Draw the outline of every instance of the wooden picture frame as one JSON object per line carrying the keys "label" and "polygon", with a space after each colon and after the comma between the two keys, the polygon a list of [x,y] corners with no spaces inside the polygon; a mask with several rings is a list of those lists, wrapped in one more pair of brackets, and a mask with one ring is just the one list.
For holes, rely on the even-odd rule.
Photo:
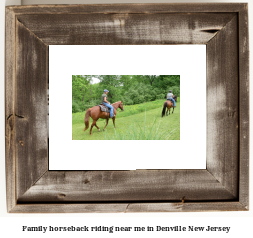
{"label": "wooden picture frame", "polygon": [[[91,212],[163,212],[210,211],[247,211],[249,203],[249,53],[248,30],[248,7],[246,3],[201,3],[199,4],[140,4],[96,5],[60,5],[14,6],[6,7],[6,109],[5,113],[6,131],[6,170],[7,192],[7,211],[13,213],[33,213],[62,212],[66,213]],[[104,45],[127,44],[131,45],[156,44],[207,44],[207,138],[206,170],[147,170],[125,171],[48,171],[48,100],[47,96],[48,82],[48,69],[49,45]],[[188,155],[191,160],[195,155]]]}

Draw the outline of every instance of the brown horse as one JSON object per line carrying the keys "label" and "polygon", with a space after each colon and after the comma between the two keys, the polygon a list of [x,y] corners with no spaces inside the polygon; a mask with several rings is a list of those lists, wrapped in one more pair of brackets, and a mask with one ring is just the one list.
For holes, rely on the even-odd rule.
{"label": "brown horse", "polygon": [[165,116],[166,107],[167,109],[166,115],[168,116],[168,110],[170,115],[170,108],[173,108],[172,114],[174,112],[174,108],[173,103],[169,100],[168,100],[164,102],[162,113],[162,117]]}
{"label": "brown horse", "polygon": [[[104,129],[104,131],[107,125],[109,120],[109,116],[107,112],[102,112],[99,106],[95,106],[93,107],[88,109],[85,115],[84,121],[85,125],[84,131],[86,131],[89,127],[89,120],[90,116],[93,120],[93,123],[92,123],[90,131],[90,136],[92,131],[93,126],[94,126],[100,131],[99,127],[96,124],[97,120],[100,118],[105,119],[107,120]],[[114,111],[115,116],[112,118],[115,129],[115,118],[116,117],[117,109],[120,108],[123,112],[123,102],[121,101],[117,102],[112,104]]]}
{"label": "brown horse", "polygon": [[177,101],[177,96],[175,95],[173,95],[173,99],[174,99],[176,103]]}

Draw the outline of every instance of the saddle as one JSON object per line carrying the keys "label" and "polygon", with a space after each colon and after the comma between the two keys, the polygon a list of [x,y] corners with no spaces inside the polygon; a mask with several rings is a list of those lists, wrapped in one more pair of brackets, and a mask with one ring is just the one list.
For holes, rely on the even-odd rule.
{"label": "saddle", "polygon": [[172,102],[173,104],[173,100],[171,99],[166,99]]}
{"label": "saddle", "polygon": [[97,106],[101,107],[100,108],[102,112],[106,112],[109,113],[110,112],[109,108],[102,104],[101,104]]}

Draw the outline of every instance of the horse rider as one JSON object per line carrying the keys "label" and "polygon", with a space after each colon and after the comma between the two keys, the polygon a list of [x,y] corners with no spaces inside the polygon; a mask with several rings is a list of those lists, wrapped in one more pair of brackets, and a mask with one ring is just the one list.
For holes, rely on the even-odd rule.
{"label": "horse rider", "polygon": [[167,95],[167,100],[171,100],[173,103],[173,107],[176,107],[175,102],[175,100],[173,98],[172,90],[169,90],[169,93]]}
{"label": "horse rider", "polygon": [[107,95],[109,91],[106,89],[105,89],[103,94],[102,95],[101,99],[101,103],[106,106],[110,109],[110,118],[112,118],[116,115],[113,114],[114,109],[113,106],[110,105],[110,102],[107,101]]}

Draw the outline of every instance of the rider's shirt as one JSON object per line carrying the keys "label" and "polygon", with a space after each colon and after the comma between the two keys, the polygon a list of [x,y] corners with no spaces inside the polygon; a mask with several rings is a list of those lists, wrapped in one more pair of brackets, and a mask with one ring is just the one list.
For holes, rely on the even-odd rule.
{"label": "rider's shirt", "polygon": [[172,93],[168,93],[167,95],[167,99],[172,99],[173,97],[172,98],[173,94]]}
{"label": "rider's shirt", "polygon": [[104,100],[104,98],[108,96],[106,94],[102,94],[101,99],[101,103],[102,103],[106,102]]}

